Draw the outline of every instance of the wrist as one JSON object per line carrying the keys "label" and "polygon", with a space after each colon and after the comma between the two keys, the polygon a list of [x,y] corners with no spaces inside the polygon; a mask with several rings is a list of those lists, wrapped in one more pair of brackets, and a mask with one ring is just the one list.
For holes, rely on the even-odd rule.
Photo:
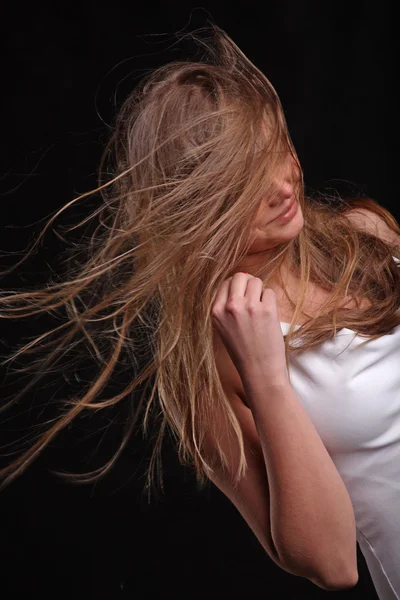
{"label": "wrist", "polygon": [[252,395],[257,394],[257,392],[262,392],[270,394],[274,392],[281,392],[291,386],[288,376],[287,369],[283,372],[267,373],[260,369],[256,369],[252,368],[244,371],[241,378],[245,392]]}

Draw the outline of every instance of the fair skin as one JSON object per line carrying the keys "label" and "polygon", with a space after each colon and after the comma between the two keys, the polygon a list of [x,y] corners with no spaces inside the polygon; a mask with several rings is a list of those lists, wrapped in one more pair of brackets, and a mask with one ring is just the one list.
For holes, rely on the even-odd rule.
{"label": "fair skin", "polygon": [[[279,223],[276,218],[290,203],[295,195],[300,173],[295,158],[289,158],[287,173],[276,181],[277,195],[261,204],[256,216],[253,227],[253,240],[248,253],[234,271],[244,271],[252,275],[254,268],[260,265],[265,265],[273,254],[272,249],[279,245],[295,238],[300,232],[304,225],[304,218],[301,206],[298,202],[297,213],[288,223]],[[367,231],[388,242],[398,244],[398,235],[391,230],[380,217],[366,209],[354,209],[348,213],[347,217],[358,229]],[[329,291],[310,281],[308,287],[301,314],[297,318],[297,323],[302,323],[315,313],[327,298]],[[289,303],[279,280],[270,277],[266,285],[275,291],[280,320],[290,323],[294,309]],[[286,291],[293,301],[296,299],[300,284],[298,278],[285,259],[279,271]],[[342,302],[342,306],[351,308],[356,305],[354,299],[345,297]],[[358,298],[360,307],[370,308],[370,301],[365,298]]]}
{"label": "fair skin", "polygon": [[[277,194],[263,202],[260,206],[253,224],[253,239],[247,254],[234,271],[243,271],[251,274],[258,265],[265,265],[273,254],[272,250],[277,246],[293,239],[299,234],[305,224],[301,204],[297,202],[297,214],[287,223],[278,222],[277,218],[289,205],[297,194],[300,171],[296,161],[291,155],[288,160],[288,167],[286,173],[276,181]],[[292,310],[288,303],[279,281],[269,278],[267,286],[275,291],[276,295],[280,320],[290,322]],[[280,274],[285,283],[285,288],[290,296],[295,295],[299,283],[293,275],[285,259],[280,269]],[[318,302],[323,300],[322,290],[310,289],[309,298],[303,307],[307,309],[315,310]]]}
{"label": "fair skin", "polygon": [[288,162],[289,167],[286,174],[282,179],[277,181],[278,195],[261,204],[256,216],[254,223],[254,238],[247,255],[240,264],[238,270],[242,269],[251,274],[251,267],[266,261],[266,260],[271,253],[271,249],[282,243],[289,241],[297,236],[301,230],[304,224],[303,214],[299,202],[296,215],[288,223],[280,223],[276,219],[281,213],[291,202],[296,193],[299,175],[299,171],[295,161],[292,157]]}
{"label": "fair skin", "polygon": [[[215,357],[220,380],[241,428],[248,470],[238,486],[233,484],[239,463],[240,451],[238,441],[226,425],[223,408],[217,409],[214,416],[221,432],[219,440],[228,457],[228,469],[218,464],[209,478],[233,503],[254,533],[269,556],[280,567],[291,574],[307,578],[322,589],[331,591],[354,587],[358,580],[356,542],[356,525],[352,502],[342,479],[294,389],[287,382],[279,386],[271,385],[270,360],[261,358],[270,350],[268,344],[274,344],[271,361],[284,351],[276,324],[277,309],[282,320],[290,321],[290,310],[282,294],[261,296],[271,310],[260,310],[262,281],[251,275],[252,267],[268,259],[274,247],[297,236],[304,224],[301,206],[291,221],[279,224],[274,219],[288,204],[294,190],[295,180],[288,176],[281,179],[280,194],[261,205],[254,224],[254,239],[248,255],[237,270],[247,271],[248,275],[238,272],[233,275],[234,283],[225,281],[218,300],[215,318],[228,338],[228,346],[242,354],[246,345],[251,358],[236,367],[220,335],[218,327],[214,328]],[[348,216],[355,226],[398,244],[398,238],[379,217],[366,210],[355,210]],[[309,284],[307,308],[312,314],[327,292],[315,284]],[[207,456],[215,457],[215,439],[207,436]],[[255,348],[262,338],[256,333],[265,330],[268,343],[257,352]],[[269,279],[266,287],[275,291],[277,284]],[[295,292],[299,281],[288,278]],[[232,305],[228,306],[229,296],[236,296]],[[285,265],[285,271],[290,274],[290,265]],[[250,332],[250,339],[244,335]]]}
{"label": "fair skin", "polygon": [[[276,316],[283,318],[278,296],[269,290],[262,291],[262,281],[251,275],[251,266],[268,257],[274,247],[297,236],[304,223],[300,205],[295,216],[285,224],[273,220],[288,207],[296,190],[296,180],[288,175],[281,180],[277,196],[261,206],[255,220],[253,244],[241,267],[248,275],[237,272],[222,284],[213,307],[215,356],[220,379],[243,433],[244,451],[249,469],[238,486],[232,485],[240,454],[237,440],[227,428],[221,410],[214,415],[220,430],[219,440],[228,456],[228,469],[222,468],[219,462],[209,478],[235,505],[273,561],[287,572],[308,579],[324,590],[344,589],[354,586],[358,580],[355,519],[351,501],[345,486],[320,437],[294,390],[287,381],[282,336]],[[207,436],[207,457],[216,458],[214,437]],[[267,289],[275,285],[268,280]]]}

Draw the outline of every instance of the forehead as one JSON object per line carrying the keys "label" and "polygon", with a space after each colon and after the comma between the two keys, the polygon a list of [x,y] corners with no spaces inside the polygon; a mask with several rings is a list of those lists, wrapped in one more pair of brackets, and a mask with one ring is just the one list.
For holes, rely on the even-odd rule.
{"label": "forehead", "polygon": [[292,153],[292,145],[286,128],[279,120],[276,116],[264,111],[261,121],[254,131],[254,142],[256,151],[267,152],[277,159],[277,163],[285,164],[288,158]]}

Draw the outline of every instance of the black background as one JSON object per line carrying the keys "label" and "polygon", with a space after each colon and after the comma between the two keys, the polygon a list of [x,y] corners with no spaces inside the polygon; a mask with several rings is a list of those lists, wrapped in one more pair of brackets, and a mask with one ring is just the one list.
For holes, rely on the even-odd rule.
{"label": "black background", "polygon": [[[369,194],[400,220],[397,184],[398,165],[396,76],[398,59],[393,2],[315,2],[280,0],[258,3],[204,2],[200,5],[187,3],[83,2],[33,3],[25,7],[16,3],[3,11],[1,176],[2,226],[1,252],[22,251],[38,232],[37,222],[96,184],[96,170],[114,113],[144,71],[178,58],[186,58],[189,47],[185,44],[174,45],[173,32],[205,26],[211,17],[268,76],[280,95],[292,137],[303,167],[307,188],[350,195]],[[150,453],[137,436],[106,482],[93,486],[71,486],[50,475],[48,471],[61,463],[76,466],[99,440],[74,443],[73,435],[61,437],[17,482],[0,495],[2,598],[48,597],[64,598],[203,598],[275,598],[278,594],[288,598],[355,597],[376,598],[363,558],[359,553],[359,584],[348,592],[325,592],[306,580],[283,572],[269,559],[238,512],[215,487],[199,494],[192,472],[178,465],[173,444],[167,441],[163,455],[166,493],[149,506],[141,496],[145,459]],[[42,250],[18,273],[3,279],[2,287],[46,281],[48,266],[56,266],[58,241],[50,231]],[[2,324],[3,354],[24,336],[42,332],[38,322],[22,321]],[[117,431],[112,430],[100,448],[97,460],[109,457]],[[30,399],[32,405],[51,393],[43,386]],[[3,418],[4,439],[9,439],[9,423]],[[2,268],[16,260],[4,255]],[[70,212],[70,219],[85,208]]]}

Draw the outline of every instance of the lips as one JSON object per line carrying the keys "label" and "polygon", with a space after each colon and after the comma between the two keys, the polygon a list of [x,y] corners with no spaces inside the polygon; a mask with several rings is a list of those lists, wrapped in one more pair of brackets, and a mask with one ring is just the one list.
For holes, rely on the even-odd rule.
{"label": "lips", "polygon": [[296,199],[294,198],[292,198],[289,202],[289,203],[278,216],[273,219],[273,221],[274,221],[282,216],[290,210],[294,203]]}

